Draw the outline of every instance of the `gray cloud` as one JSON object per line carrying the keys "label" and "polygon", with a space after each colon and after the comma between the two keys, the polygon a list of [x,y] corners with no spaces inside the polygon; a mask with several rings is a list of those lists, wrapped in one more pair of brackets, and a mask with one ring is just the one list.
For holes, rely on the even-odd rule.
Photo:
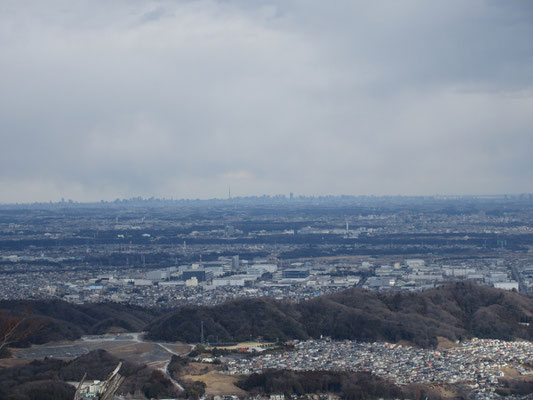
{"label": "gray cloud", "polygon": [[283,1],[260,2],[226,1],[7,1],[0,4],[0,166],[1,202],[59,199],[93,200],[135,196],[198,197],[226,196],[228,185],[236,195],[292,192],[306,194],[403,194],[528,192],[533,185],[533,132],[533,7],[530,2],[452,1],[361,2]]}

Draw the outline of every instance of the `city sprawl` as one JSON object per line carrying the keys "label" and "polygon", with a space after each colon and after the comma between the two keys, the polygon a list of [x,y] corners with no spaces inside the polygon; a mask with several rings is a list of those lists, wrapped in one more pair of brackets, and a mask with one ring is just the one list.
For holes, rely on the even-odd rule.
{"label": "city sprawl", "polygon": [[362,343],[347,341],[316,340],[297,342],[293,351],[261,355],[251,358],[234,358],[225,360],[229,374],[242,374],[259,373],[269,369],[320,370],[368,370],[377,375],[391,379],[399,384],[442,382],[453,384],[458,383],[466,383],[479,394],[485,395],[498,385],[498,378],[504,376],[506,370],[514,370],[521,375],[533,375],[533,368],[525,365],[533,360],[533,344],[529,342],[508,342],[497,340],[485,340],[475,339],[445,350],[423,349],[405,345],[384,343]]}
{"label": "city sprawl", "polygon": [[[197,352],[194,361],[229,380],[273,370],[308,371],[365,371],[402,387],[413,385],[443,385],[478,400],[502,398],[504,392],[517,399],[531,398],[521,388],[533,381],[533,344],[529,341],[533,316],[529,310],[533,286],[533,199],[531,195],[459,197],[290,197],[285,196],[199,201],[182,201],[135,198],[108,203],[80,204],[72,202],[0,206],[0,298],[9,308],[19,300],[43,301],[37,306],[56,317],[50,304],[61,304],[62,313],[76,315],[75,327],[66,327],[70,321],[59,321],[53,336],[79,341],[19,350],[18,359],[91,356],[90,350],[78,336],[107,334],[106,329],[93,329],[83,320],[99,314],[97,307],[106,307],[106,321],[113,332],[137,332],[126,346],[151,348],[148,359],[172,382],[178,382],[169,365],[178,354],[168,346],[186,342]],[[258,342],[257,347],[218,354],[212,349],[249,340]],[[468,298],[470,290],[489,296],[490,300]],[[113,350],[111,335],[101,342]],[[226,321],[218,310],[232,310]],[[235,302],[225,308],[233,300],[254,298],[249,303]],[[313,320],[314,312],[327,314]],[[526,300],[513,303],[522,294]],[[136,318],[123,317],[132,311]],[[328,312],[336,313],[329,321]]]}

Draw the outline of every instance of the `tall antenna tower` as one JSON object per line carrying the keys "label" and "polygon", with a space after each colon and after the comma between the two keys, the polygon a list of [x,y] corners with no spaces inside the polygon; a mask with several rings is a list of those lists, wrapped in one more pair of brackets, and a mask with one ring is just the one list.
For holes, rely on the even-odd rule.
{"label": "tall antenna tower", "polygon": [[228,190],[228,199],[231,199],[231,188],[229,185]]}

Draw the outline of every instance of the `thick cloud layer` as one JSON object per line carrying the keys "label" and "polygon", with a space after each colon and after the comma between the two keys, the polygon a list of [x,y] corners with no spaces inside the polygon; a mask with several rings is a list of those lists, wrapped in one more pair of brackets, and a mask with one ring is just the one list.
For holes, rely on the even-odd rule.
{"label": "thick cloud layer", "polygon": [[40,1],[3,0],[0,5],[0,202],[57,200],[62,197],[83,201],[138,196],[205,198],[226,196],[229,185],[234,195],[293,193],[300,194],[461,194],[530,192],[533,185],[533,7],[531,1],[343,1],[283,0],[250,2],[242,0],[210,1],[141,0],[93,1],[52,0]]}

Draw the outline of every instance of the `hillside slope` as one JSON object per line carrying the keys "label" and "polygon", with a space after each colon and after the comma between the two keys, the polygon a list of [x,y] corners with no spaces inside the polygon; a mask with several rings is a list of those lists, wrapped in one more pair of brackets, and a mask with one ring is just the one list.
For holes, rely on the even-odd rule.
{"label": "hillside slope", "polygon": [[[0,369],[0,399],[26,400],[31,399],[72,399],[75,391],[74,387],[65,383],[67,381],[80,381],[86,372],[86,380],[105,380],[118,364],[120,360],[103,350],[96,350],[70,361],[47,358],[43,360],[35,360],[26,365],[4,369]],[[175,397],[179,394],[170,380],[160,371],[154,370],[143,364],[136,364],[121,360],[123,363],[119,373],[126,378],[117,392],[126,395],[137,393],[142,393],[148,398],[154,397],[159,398]]]}
{"label": "hillside slope", "polygon": [[73,340],[87,334],[102,334],[107,332],[111,329],[129,331],[140,331],[160,313],[155,310],[150,310],[138,307],[113,303],[105,303],[77,305],[58,300],[43,300],[31,301],[0,301],[0,327],[9,320],[15,318],[22,318],[23,322],[18,330],[25,334],[19,336],[13,345],[22,346],[32,343],[39,344],[60,340]]}
{"label": "hillside slope", "polygon": [[376,292],[353,288],[327,296],[322,296],[298,303],[267,298],[236,300],[212,307],[186,306],[166,313],[131,306],[110,303],[75,305],[60,301],[0,301],[0,325],[13,316],[25,316],[25,323],[20,327],[30,333],[14,344],[44,343],[55,340],[75,339],[85,334],[101,334],[117,328],[127,331],[148,331],[147,338],[154,340],[200,342],[202,321],[204,326],[204,337],[211,342],[236,342],[260,338],[271,340],[303,339],[329,336],[335,339],[352,339],[364,341],[382,340],[392,342],[406,341],[422,347],[435,347],[440,335],[453,341],[472,337],[533,340],[533,297],[466,283],[457,283],[417,293],[391,292]]}
{"label": "hillside slope", "polygon": [[205,338],[211,342],[240,341],[261,337],[268,340],[306,339],[312,337],[329,336],[335,339],[352,339],[364,341],[382,340],[391,342],[406,341],[422,347],[433,347],[437,345],[439,335],[454,341],[474,337],[510,340],[519,338],[533,340],[533,323],[527,326],[527,322],[533,322],[533,297],[466,283],[457,283],[417,293],[387,292],[375,292],[354,288],[331,295],[297,303],[262,298],[239,300],[212,307],[185,307],[160,317],[148,326],[148,337],[157,340],[196,342],[200,340],[200,327],[203,320]]}

